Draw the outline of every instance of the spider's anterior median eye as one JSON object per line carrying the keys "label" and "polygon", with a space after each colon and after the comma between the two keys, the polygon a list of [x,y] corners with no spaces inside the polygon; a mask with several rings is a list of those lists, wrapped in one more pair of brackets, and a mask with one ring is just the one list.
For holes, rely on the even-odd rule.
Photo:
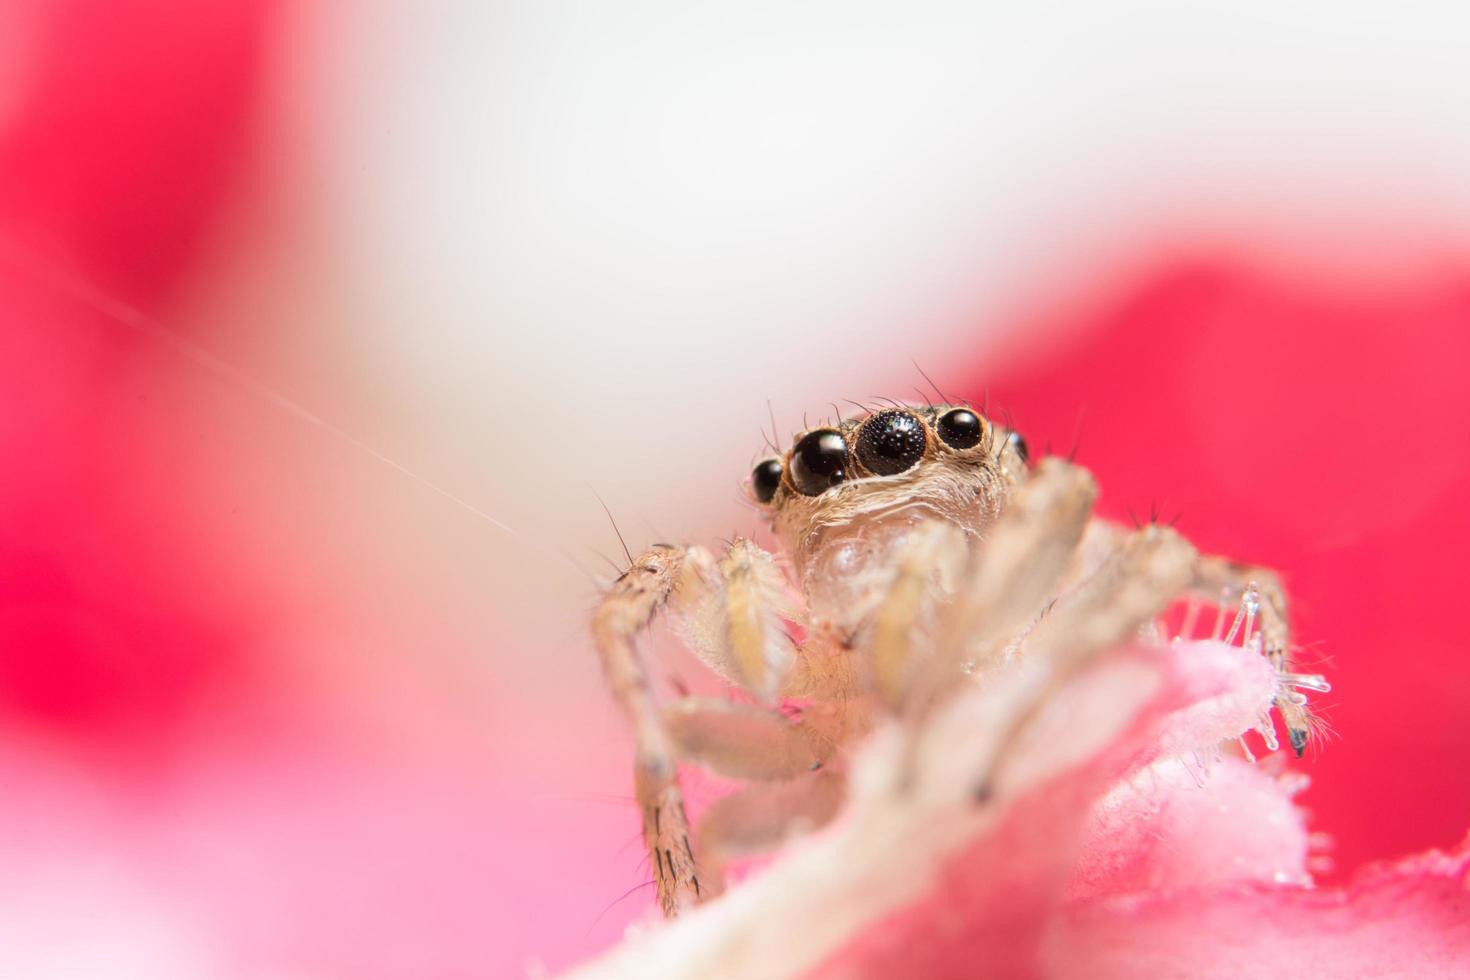
{"label": "spider's anterior median eye", "polygon": [[757,464],[752,473],[752,485],[756,498],[762,503],[769,503],[773,498],[780,484],[783,468],[781,462],[776,459],[768,459]]}
{"label": "spider's anterior median eye", "polygon": [[927,445],[927,438],[923,424],[918,418],[908,412],[899,410],[884,410],[874,415],[864,422],[857,438],[856,450],[859,460],[876,475],[891,475],[907,471],[922,458]]}
{"label": "spider's anterior median eye", "polygon": [[835,430],[827,429],[807,433],[794,446],[790,459],[790,468],[793,481],[798,491],[806,496],[816,496],[847,478],[848,448],[843,436]]}
{"label": "spider's anterior median eye", "polygon": [[983,432],[983,424],[977,414],[965,408],[955,408],[946,413],[938,419],[937,430],[940,437],[948,446],[957,449],[969,449],[980,442]]}

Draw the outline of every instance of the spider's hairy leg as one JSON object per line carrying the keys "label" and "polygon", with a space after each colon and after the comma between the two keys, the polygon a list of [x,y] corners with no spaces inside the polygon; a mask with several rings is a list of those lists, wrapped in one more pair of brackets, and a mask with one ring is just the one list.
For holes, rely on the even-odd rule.
{"label": "spider's hairy leg", "polygon": [[[657,546],[637,557],[604,597],[593,617],[593,634],[611,690],[633,727],[636,747],[635,790],[643,815],[644,831],[663,913],[672,918],[684,906],[708,896],[700,882],[676,769],[681,746],[667,723],[672,720],[686,747],[724,756],[724,762],[734,764],[735,747],[717,737],[721,727],[727,736],[743,722],[751,731],[763,727],[753,715],[667,712],[655,699],[636,639],[662,608],[671,610],[691,648],[714,670],[761,698],[771,700],[783,684],[792,659],[792,644],[781,619],[800,617],[773,558],[746,540],[736,539],[719,562],[705,548]],[[784,751],[796,751],[767,724],[763,742],[745,752],[744,764],[755,765],[761,746],[786,745]]]}
{"label": "spider's hairy leg", "polygon": [[611,586],[593,616],[592,633],[611,692],[629,720],[635,735],[635,794],[642,812],[644,837],[653,868],[660,907],[667,918],[702,897],[693,852],[689,842],[689,826],[678,781],[674,745],[662,722],[661,712],[649,682],[637,638],[677,591],[701,586],[690,560],[698,550],[657,546],[635,559],[629,569]]}
{"label": "spider's hairy leg", "polygon": [[837,747],[820,725],[798,724],[779,712],[754,705],[709,699],[685,698],[668,705],[663,718],[681,759],[698,763],[718,776],[755,781],[753,785],[715,801],[697,826],[696,846],[702,894],[708,899],[724,891],[724,867],[732,858],[768,851],[787,838],[824,825],[837,810],[844,782],[839,772],[827,767],[824,757]]}
{"label": "spider's hairy leg", "polygon": [[[1257,620],[1264,653],[1281,674],[1290,674],[1290,620],[1285,592],[1276,573],[1267,568],[1240,563],[1219,556],[1204,556],[1198,561],[1191,591],[1212,602],[1241,602],[1253,585],[1258,597]],[[1276,706],[1286,724],[1291,745],[1297,756],[1303,755],[1310,738],[1311,718],[1306,707],[1283,692],[1276,700]]]}
{"label": "spider's hairy leg", "polygon": [[1097,491],[1095,481],[1085,469],[1056,458],[1041,460],[1031,478],[990,529],[952,603],[945,611],[938,645],[917,673],[904,711],[916,724],[955,688],[955,680],[967,658],[997,655],[1007,642],[1033,622],[1058,591],[1089,522]]}
{"label": "spider's hairy leg", "polygon": [[976,796],[986,797],[1019,737],[1054,693],[1101,653],[1128,640],[1192,585],[1198,552],[1174,530],[1152,524],[1128,535],[1117,550],[1073,590],[1058,600],[1049,615],[1042,619],[1027,638],[1026,656],[1040,663],[1045,673],[1019,709],[1009,719],[987,772],[983,773]]}
{"label": "spider's hairy leg", "polygon": [[987,535],[970,591],[955,608],[954,639],[1004,640],[1010,638],[1041,612],[1044,605],[1055,597],[1089,524],[1097,494],[1097,483],[1086,469],[1055,457],[1040,461],[1035,473]]}
{"label": "spider's hairy leg", "polygon": [[754,705],[708,698],[690,697],[671,702],[663,711],[663,722],[680,759],[697,763],[714,773],[728,778],[756,780],[783,780],[819,769],[823,763],[824,740],[807,726],[795,722],[777,711]]}
{"label": "spider's hairy leg", "polygon": [[836,815],[845,797],[846,778],[840,769],[825,769],[790,780],[755,784],[716,800],[705,813],[698,826],[697,839],[703,877],[713,893],[724,890],[724,867],[733,859],[769,852],[789,838],[820,829]]}

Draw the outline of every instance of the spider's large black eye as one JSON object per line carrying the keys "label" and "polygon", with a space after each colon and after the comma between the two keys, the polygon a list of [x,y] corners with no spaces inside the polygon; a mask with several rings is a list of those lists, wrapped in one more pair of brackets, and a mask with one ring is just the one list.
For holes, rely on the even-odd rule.
{"label": "spider's large black eye", "polygon": [[949,411],[939,418],[936,428],[941,439],[949,446],[956,449],[968,449],[980,442],[983,432],[983,424],[977,414],[965,408],[957,408]]}
{"label": "spider's large black eye", "polygon": [[877,475],[892,475],[908,470],[922,458],[927,444],[927,438],[923,424],[917,417],[905,411],[890,409],[875,414],[863,423],[856,442],[856,452],[862,464]]}
{"label": "spider's large black eye", "polygon": [[816,496],[847,478],[848,448],[843,436],[835,430],[827,429],[810,432],[797,441],[790,458],[791,477],[798,491],[807,496]]}
{"label": "spider's large black eye", "polygon": [[769,503],[773,498],[780,484],[783,468],[781,462],[776,459],[768,459],[757,464],[752,473],[752,485],[755,496],[762,503]]}

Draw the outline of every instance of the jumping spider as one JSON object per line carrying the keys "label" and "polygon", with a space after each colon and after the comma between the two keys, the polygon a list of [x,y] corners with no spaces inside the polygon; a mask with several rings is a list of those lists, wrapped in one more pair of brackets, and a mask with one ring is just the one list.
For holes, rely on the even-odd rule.
{"label": "jumping spider", "polygon": [[[1085,469],[1053,456],[1031,466],[1023,438],[966,405],[896,405],[802,432],[784,455],[759,462],[748,480],[749,495],[770,523],[788,566],[744,538],[733,541],[720,558],[700,546],[657,545],[635,559],[610,588],[594,615],[593,634],[613,693],[631,723],[636,738],[636,793],[661,907],[666,917],[722,891],[724,862],[828,821],[844,799],[845,750],[887,716],[917,728],[946,695],[981,681],[987,667],[1047,651],[1059,674],[1136,635],[1178,598],[1257,603],[1262,652],[1289,683],[1287,605],[1276,576],[1268,570],[1201,555],[1173,529],[1153,524],[1133,530],[1093,516],[1096,484]],[[757,703],[686,697],[662,704],[651,688],[636,639],[661,609],[667,609],[699,659]],[[697,763],[722,776],[749,781],[745,788],[712,804],[692,839],[677,773],[679,762]],[[1298,756],[1309,741],[1310,719],[1300,694],[1278,695],[1277,703]],[[985,774],[976,773],[977,796],[983,797]]]}

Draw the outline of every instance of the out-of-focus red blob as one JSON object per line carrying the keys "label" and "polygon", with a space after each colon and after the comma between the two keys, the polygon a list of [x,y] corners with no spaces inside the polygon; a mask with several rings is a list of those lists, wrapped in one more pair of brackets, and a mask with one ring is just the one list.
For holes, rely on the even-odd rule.
{"label": "out-of-focus red blob", "polygon": [[6,529],[0,588],[0,724],[68,745],[105,765],[167,760],[167,747],[201,719],[204,704],[245,679],[237,655],[249,624],[201,601],[212,592],[207,540],[159,517],[183,502],[189,480],[161,464],[156,444],[164,435],[131,410],[147,393],[121,394],[116,383],[148,359],[169,355],[150,337],[97,312],[47,281],[51,274],[102,289],[156,313],[194,267],[200,243],[225,204],[245,161],[272,3],[228,2],[189,12],[162,0],[18,5],[8,17],[27,31],[26,57],[11,81],[23,96],[0,128],[0,386],[12,407],[0,425],[0,463],[10,476],[0,491],[0,526]]}
{"label": "out-of-focus red blob", "polygon": [[[0,17],[24,30],[24,63],[5,77],[20,93],[0,114],[0,573],[0,791],[9,802],[0,812],[0,932],[0,973],[175,976],[483,977],[521,974],[531,954],[564,963],[616,935],[632,904],[598,917],[626,886],[632,859],[617,861],[628,823],[622,805],[538,797],[507,771],[506,756],[584,784],[605,757],[570,738],[530,752],[509,737],[545,723],[494,688],[446,700],[444,678],[420,666],[426,649],[483,649],[492,637],[450,637],[414,614],[411,590],[371,599],[343,584],[351,565],[312,524],[322,489],[260,447],[301,422],[245,403],[250,423],[199,413],[199,389],[218,390],[218,380],[166,339],[96,308],[83,293],[117,298],[174,334],[183,329],[170,304],[189,287],[260,146],[252,131],[277,23],[275,3],[225,2],[186,9],[166,0],[46,3],[23,0]],[[388,604],[414,625],[390,638]],[[277,584],[295,574],[311,581],[298,591]],[[219,459],[234,480],[221,493]]]}
{"label": "out-of-focus red blob", "polygon": [[16,109],[0,121],[0,225],[12,243],[68,257],[99,286],[142,305],[165,296],[194,259],[198,245],[250,157],[252,131],[268,33],[276,3],[271,0],[227,0],[192,9],[167,0],[72,0],[62,3],[20,1],[5,22],[25,32],[26,57],[5,81],[19,88]]}
{"label": "out-of-focus red blob", "polygon": [[1470,816],[1470,784],[1455,775],[1470,749],[1470,673],[1463,664],[1470,637],[1462,607],[1470,522],[1470,269],[1407,285],[1343,281],[1341,289],[1224,255],[1182,258],[1124,284],[1092,306],[1047,316],[1048,350],[1029,342],[971,368],[966,392],[977,398],[988,385],[991,407],[1009,412],[1035,451],[1071,452],[1100,476],[1103,513],[1123,520],[1157,511],[1203,548],[1282,569],[1292,597],[1303,666],[1327,673],[1335,689],[1314,699],[1332,730],[1301,765],[1314,781],[1303,802],[1315,813],[1314,828],[1335,837],[1337,869],[1458,841]]}

